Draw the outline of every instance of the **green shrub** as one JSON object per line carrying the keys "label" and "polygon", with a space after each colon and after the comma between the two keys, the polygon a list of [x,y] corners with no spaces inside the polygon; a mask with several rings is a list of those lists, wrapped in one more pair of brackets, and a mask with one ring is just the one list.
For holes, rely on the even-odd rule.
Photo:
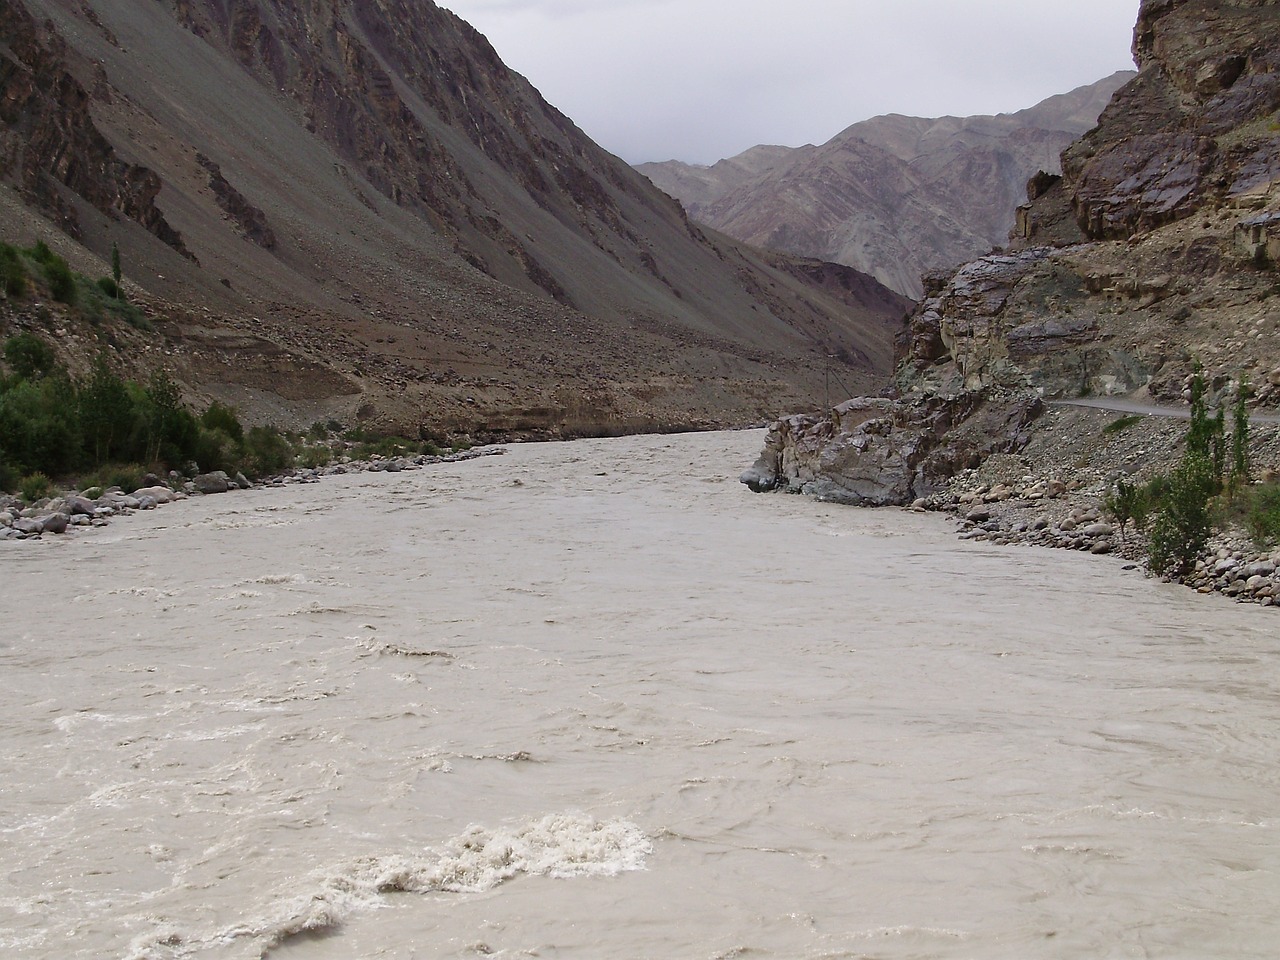
{"label": "green shrub", "polygon": [[27,273],[20,254],[17,249],[7,244],[1,244],[0,249],[0,284],[3,288],[6,295],[16,299],[24,296],[27,288]]}
{"label": "green shrub", "polygon": [[384,436],[373,439],[368,439],[358,443],[351,452],[353,459],[366,459],[376,456],[389,458],[398,457],[410,457],[425,453],[433,455],[437,452],[437,448],[427,441],[413,440],[398,436]]}
{"label": "green shrub", "polygon": [[19,490],[24,500],[29,504],[48,496],[53,488],[52,480],[42,472],[36,472],[23,477],[19,484]]}
{"label": "green shrub", "polygon": [[1280,542],[1280,484],[1269,484],[1264,486],[1246,488],[1243,494],[1245,526],[1256,544],[1261,548],[1268,548]]}
{"label": "green shrub", "polygon": [[298,455],[297,460],[298,465],[308,469],[314,469],[328,465],[334,460],[334,450],[326,444],[305,445]]}
{"label": "green shrub", "polygon": [[1104,510],[1118,522],[1122,539],[1124,538],[1126,524],[1131,521],[1139,532],[1144,531],[1151,506],[1151,485],[1134,484],[1119,478],[1116,482],[1113,491],[1104,498]]}
{"label": "green shrub", "polygon": [[233,469],[238,455],[238,443],[223,430],[200,425],[197,430],[193,450],[193,458],[202,472],[210,472],[220,470],[229,471]]}
{"label": "green shrub", "polygon": [[42,339],[28,332],[23,332],[7,339],[3,350],[5,362],[17,377],[27,380],[34,380],[52,373],[56,367],[55,355],[52,347]]}
{"label": "green shrub", "polygon": [[1143,418],[1140,414],[1130,414],[1118,418],[1105,425],[1102,430],[1103,435],[1107,436],[1119,433],[1140,422]]}
{"label": "green shrub", "polygon": [[106,296],[115,300],[122,299],[122,292],[116,281],[109,277],[101,277],[96,282],[98,289]]}
{"label": "green shrub", "polygon": [[81,463],[83,450],[77,393],[73,384],[63,376],[49,376],[36,381],[19,380],[0,395],[0,456],[19,474],[39,472],[55,475],[70,472]]}
{"label": "green shrub", "polygon": [[254,426],[250,429],[245,437],[243,467],[244,471],[253,479],[279,474],[292,467],[295,457],[293,446],[275,427]]}
{"label": "green shrub", "polygon": [[132,493],[143,486],[143,478],[148,471],[139,464],[112,464],[103,468],[99,475],[106,487],[119,486],[124,493]]}
{"label": "green shrub", "polygon": [[32,248],[27,251],[31,258],[39,264],[43,266],[52,261],[56,256],[44,241],[37,241]]}
{"label": "green shrub", "polygon": [[44,274],[50,290],[50,294],[55,300],[72,306],[77,301],[77,288],[75,276],[64,259],[55,256],[43,263]]}
{"label": "green shrub", "polygon": [[1211,460],[1200,454],[1189,453],[1169,475],[1167,489],[1159,501],[1148,538],[1148,565],[1157,574],[1176,576],[1190,572],[1208,540],[1212,527],[1211,501],[1218,485],[1218,478]]}
{"label": "green shrub", "polygon": [[215,430],[220,430],[237,444],[244,440],[244,430],[233,407],[214,401],[201,416],[201,423],[204,427]]}

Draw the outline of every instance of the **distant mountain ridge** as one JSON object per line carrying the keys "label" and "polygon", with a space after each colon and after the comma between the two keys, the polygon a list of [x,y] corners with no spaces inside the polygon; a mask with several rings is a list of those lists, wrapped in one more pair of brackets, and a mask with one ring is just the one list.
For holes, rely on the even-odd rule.
{"label": "distant mountain ridge", "polygon": [[850,265],[915,300],[922,296],[921,274],[968,260],[1006,242],[1018,206],[1025,201],[1026,181],[1040,170],[1059,172],[1061,151],[1092,127],[1115,91],[1136,74],[1126,70],[1013,114],[927,119],[888,114],[854,124],[823,145],[794,148],[761,145],[707,167],[672,161],[637,166],[660,188],[681,201],[691,218],[754,245]]}

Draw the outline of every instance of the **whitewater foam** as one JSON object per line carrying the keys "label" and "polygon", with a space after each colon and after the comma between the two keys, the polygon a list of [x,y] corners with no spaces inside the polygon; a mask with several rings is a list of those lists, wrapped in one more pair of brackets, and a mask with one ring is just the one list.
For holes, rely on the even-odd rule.
{"label": "whitewater foam", "polygon": [[393,854],[355,859],[310,873],[257,916],[203,936],[167,921],[131,942],[128,960],[174,960],[195,955],[212,946],[250,940],[263,955],[299,934],[335,931],[354,913],[385,908],[387,894],[482,893],[524,874],[561,880],[582,877],[606,877],[643,869],[654,848],[651,839],[635,824],[624,819],[600,820],[580,812],[568,812],[496,828],[473,826],[439,847],[419,854]]}

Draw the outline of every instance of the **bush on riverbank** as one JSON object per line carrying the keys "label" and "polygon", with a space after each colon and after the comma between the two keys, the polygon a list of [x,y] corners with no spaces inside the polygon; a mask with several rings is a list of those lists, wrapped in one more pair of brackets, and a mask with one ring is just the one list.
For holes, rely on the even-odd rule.
{"label": "bush on riverbank", "polygon": [[246,431],[232,408],[215,402],[199,418],[184,405],[176,385],[166,374],[157,371],[146,384],[124,379],[112,370],[105,356],[97,358],[88,377],[78,382],[56,363],[53,347],[32,333],[21,333],[6,340],[2,353],[5,371],[0,371],[0,489],[13,490],[21,486],[26,496],[39,485],[22,479],[36,477],[81,478],[82,485],[137,486],[147,472],[163,475],[171,468],[184,468],[193,461],[201,470],[239,471],[256,478],[292,468],[302,439],[292,440],[273,427],[259,426]]}
{"label": "bush on riverbank", "polygon": [[55,478],[76,489],[89,487],[137,489],[148,474],[165,478],[171,469],[184,473],[222,471],[258,479],[287,473],[298,467],[317,469],[343,458],[359,460],[437,455],[442,451],[428,441],[381,435],[361,427],[345,432],[339,422],[316,423],[306,434],[287,433],[267,424],[244,428],[234,407],[216,401],[197,416],[183,402],[177,386],[164,372],[155,372],[145,384],[122,378],[112,370],[104,354],[95,361],[88,377],[79,382],[58,365],[52,346],[30,332],[9,337],[0,352],[0,491],[20,490],[29,503],[43,484],[31,478]]}
{"label": "bush on riverbank", "polygon": [[1135,484],[1119,479],[1105,501],[1105,508],[1118,524],[1122,535],[1131,520],[1139,533],[1146,533],[1147,567],[1160,575],[1184,577],[1193,571],[1213,533],[1234,523],[1244,526],[1262,549],[1280,542],[1280,488],[1273,484],[1261,487],[1250,486],[1248,398],[1251,394],[1247,382],[1239,385],[1233,411],[1230,444],[1226,435],[1224,410],[1210,417],[1205,399],[1205,381],[1198,369],[1191,382],[1191,418],[1181,462],[1167,474],[1160,474],[1145,484]]}

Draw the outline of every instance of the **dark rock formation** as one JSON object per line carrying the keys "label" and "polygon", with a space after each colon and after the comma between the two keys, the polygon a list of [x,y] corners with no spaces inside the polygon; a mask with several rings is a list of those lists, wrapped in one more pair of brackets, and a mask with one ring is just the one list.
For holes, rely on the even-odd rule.
{"label": "dark rock formation", "polygon": [[159,177],[149,169],[122,161],[95,124],[91,111],[91,96],[66,67],[67,46],[58,34],[44,30],[18,2],[0,4],[0,146],[0,178],[13,178],[26,197],[72,237],[81,237],[81,225],[74,198],[81,198],[103,213],[132,219],[174,249],[189,256],[181,236],[169,225],[155,203],[162,184]]}
{"label": "dark rock formation", "polygon": [[1187,217],[1206,206],[1215,207],[1274,181],[1280,174],[1280,130],[1274,116],[1280,105],[1280,16],[1273,3],[1262,0],[1147,0],[1141,7],[1134,40],[1134,54],[1142,72],[1122,88],[1102,114],[1097,127],[1068,148],[1062,156],[1063,185],[1080,228],[1088,239],[1123,239]]}
{"label": "dark rock formation", "polygon": [[241,230],[245,238],[268,250],[276,247],[276,238],[262,210],[253,205],[234,187],[227,181],[218,164],[202,154],[197,154],[197,163],[208,171],[210,188],[213,192],[220,207]]}

